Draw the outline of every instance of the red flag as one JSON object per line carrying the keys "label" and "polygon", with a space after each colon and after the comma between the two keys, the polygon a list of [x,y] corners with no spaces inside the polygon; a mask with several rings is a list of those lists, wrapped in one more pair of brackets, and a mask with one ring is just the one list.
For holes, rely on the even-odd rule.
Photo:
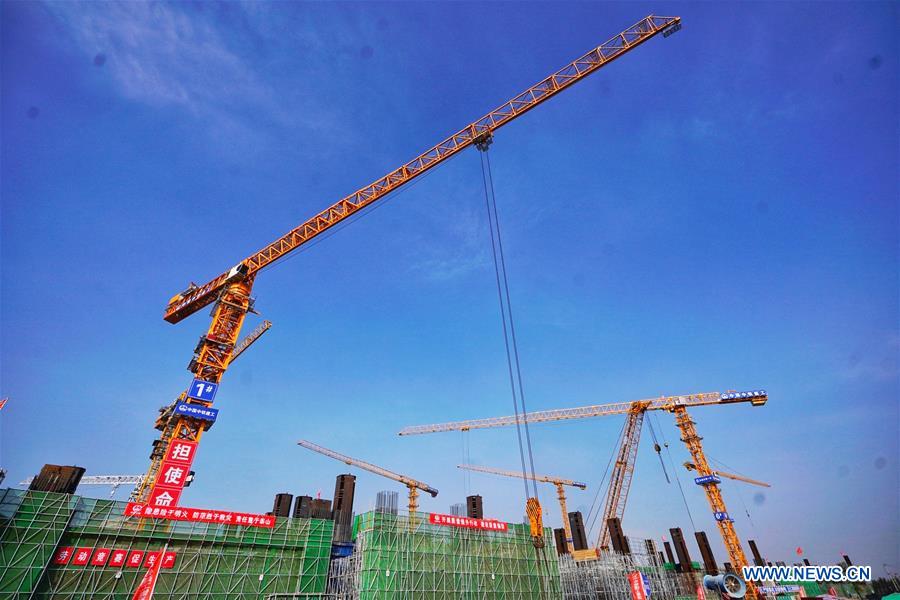
{"label": "red flag", "polygon": [[[148,570],[138,586],[132,600],[151,600],[155,589],[160,568],[163,560],[155,560],[152,565]],[[161,554],[159,555],[163,555],[167,549],[167,543]]]}
{"label": "red flag", "polygon": [[5,406],[8,400],[8,398],[4,398],[0,399],[0,411]]}

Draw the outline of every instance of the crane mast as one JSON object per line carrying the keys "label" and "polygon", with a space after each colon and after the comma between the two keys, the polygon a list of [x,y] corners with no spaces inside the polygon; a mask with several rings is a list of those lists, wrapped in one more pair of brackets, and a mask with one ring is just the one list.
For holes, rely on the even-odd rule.
{"label": "crane mast", "polygon": [[556,488],[558,501],[560,506],[563,526],[565,532],[567,549],[571,555],[575,553],[574,542],[568,515],[564,486],[576,487],[583,490],[587,487],[585,483],[575,481],[568,479],[546,475],[533,474],[512,471],[489,467],[470,465],[458,465],[458,468],[473,471],[499,475],[514,478],[525,478],[534,481],[553,484]]}
{"label": "crane mast", "polygon": [[[702,485],[709,505],[713,512],[719,531],[736,573],[741,574],[744,566],[748,566],[746,558],[718,485],[714,479]],[[694,422],[689,416],[686,407],[678,406],[671,410],[675,417],[677,425],[682,435],[681,439],[685,444],[693,459],[697,472],[700,477],[708,476],[713,474],[703,450],[702,439],[697,433]],[[757,597],[757,590],[752,581],[745,581],[747,588],[747,596],[753,599]]]}
{"label": "crane mast", "polygon": [[298,445],[351,466],[355,466],[381,476],[403,484],[408,488],[408,506],[411,523],[414,519],[414,515],[418,510],[418,491],[422,490],[434,497],[438,496],[438,490],[422,482],[407,476],[398,474],[367,462],[344,455],[306,440],[299,440]]}
{"label": "crane mast", "polygon": [[[681,18],[650,15],[565,66],[396,169],[338,201],[204,285],[193,285],[171,298],[164,312],[164,320],[175,324],[210,304],[214,304],[212,321],[197,347],[188,368],[197,380],[217,386],[228,367],[247,312],[252,309],[251,289],[258,272],[343,221],[468,147],[490,138],[495,131],[660,33],[666,36],[680,28]],[[163,433],[155,443],[147,472],[140,487],[133,496],[135,501],[146,502],[152,495],[163,460],[174,443],[184,441],[197,445],[210,423],[188,416],[181,415],[156,425]],[[209,408],[213,401],[182,396],[180,400]],[[540,507],[526,507],[530,514],[540,514]]]}
{"label": "crane mast", "polygon": [[617,518],[622,519],[631,485],[644,417],[649,401],[638,401],[632,403],[628,410],[626,421],[604,502],[604,509],[598,541],[598,546],[603,549],[609,548],[610,536],[608,522],[609,518]]}

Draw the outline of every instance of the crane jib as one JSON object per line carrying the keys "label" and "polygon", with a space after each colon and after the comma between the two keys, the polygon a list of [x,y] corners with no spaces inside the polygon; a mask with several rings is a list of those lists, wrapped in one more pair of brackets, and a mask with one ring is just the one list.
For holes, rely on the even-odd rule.
{"label": "crane jib", "polygon": [[415,158],[369,185],[344,198],[241,262],[230,271],[219,276],[202,286],[194,286],[171,299],[164,313],[164,319],[171,323],[176,323],[215,301],[224,287],[235,279],[249,276],[281,258],[330,228],[464,149],[490,136],[492,132],[659,33],[672,31],[681,22],[680,17],[662,17],[650,15],[531,87]]}

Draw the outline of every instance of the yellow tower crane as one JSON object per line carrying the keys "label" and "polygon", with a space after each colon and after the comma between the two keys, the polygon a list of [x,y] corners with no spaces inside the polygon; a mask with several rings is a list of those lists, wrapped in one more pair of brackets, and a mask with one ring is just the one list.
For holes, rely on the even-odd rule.
{"label": "yellow tower crane", "polygon": [[[483,145],[491,139],[495,131],[661,33],[666,37],[681,28],[681,18],[650,15],[569,63],[468,125],[387,174],[338,201],[203,285],[192,284],[169,300],[163,316],[168,323],[177,323],[207,306],[213,305],[212,322],[196,347],[188,368],[194,378],[189,389],[178,400],[207,409],[211,407],[217,387],[228,367],[246,315],[253,308],[252,289],[258,273],[317,237],[470,146]],[[210,421],[187,414],[176,414],[168,410],[155,424],[162,433],[154,443],[146,476],[133,496],[134,501],[153,504],[161,466],[172,450],[199,444],[202,435],[210,426]],[[532,534],[542,532],[540,504],[535,499],[528,499],[525,506],[531,521]]]}
{"label": "yellow tower crane", "polygon": [[[530,423],[553,422],[625,414],[632,420],[637,414],[652,410],[661,410],[673,413],[682,438],[692,457],[698,476],[694,481],[703,487],[731,562],[736,572],[741,573],[742,567],[747,565],[747,561],[718,486],[719,481],[710,467],[702,447],[702,438],[697,434],[694,423],[686,410],[691,407],[743,403],[747,402],[754,406],[763,406],[769,398],[763,389],[743,392],[716,392],[677,396],[662,397],[653,399],[532,412],[525,415],[497,417],[437,424],[406,427],[399,432],[400,436],[452,431],[465,431],[514,425],[526,421]],[[752,599],[756,599],[756,591],[751,581],[747,583],[747,595]],[[628,475],[629,483],[633,470],[633,460],[631,470]]]}
{"label": "yellow tower crane", "polygon": [[407,476],[398,474],[378,466],[342,454],[305,440],[300,440],[298,445],[351,466],[355,466],[381,476],[404,484],[408,489],[408,508],[411,524],[414,520],[414,516],[418,511],[418,494],[419,490],[425,491],[433,497],[438,496],[438,490],[422,482]]}
{"label": "yellow tower crane", "polygon": [[588,486],[584,483],[564,478],[546,475],[534,474],[524,474],[521,472],[512,471],[489,467],[473,465],[458,465],[458,468],[473,471],[493,474],[515,478],[520,478],[524,477],[534,481],[553,484],[556,488],[561,512],[563,526],[566,538],[566,545],[571,555],[575,552],[573,536],[569,521],[564,486],[575,487],[584,490]]}

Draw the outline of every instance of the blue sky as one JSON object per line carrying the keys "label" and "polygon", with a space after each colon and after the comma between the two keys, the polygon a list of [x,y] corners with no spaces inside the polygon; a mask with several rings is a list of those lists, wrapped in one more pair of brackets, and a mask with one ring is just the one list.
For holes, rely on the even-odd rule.
{"label": "blue sky", "polygon": [[[766,491],[726,483],[724,493],[742,538],[754,538],[768,557],[791,561],[799,545],[813,562],[835,562],[844,551],[859,563],[900,568],[898,508],[898,72],[897,5],[888,3],[308,4],[144,4],[3,2],[2,7],[2,394],[11,398],[0,419],[0,460],[14,483],[49,463],[84,465],[93,474],[140,473],[146,468],[156,411],[189,383],[186,364],[208,321],[204,312],[173,327],[161,319],[164,303],[190,281],[204,282],[328,204],[378,177],[649,13],[682,15],[684,30],[652,41],[500,131],[491,150],[529,409],[544,409],[702,391],[766,388],[770,404],[698,409],[693,413],[710,455],[741,472],[773,483]],[[521,483],[473,474],[468,483],[454,467],[463,457],[461,434],[397,438],[405,425],[508,414],[510,402],[477,152],[467,151],[354,223],[257,277],[257,306],[274,328],[228,372],[218,395],[219,421],[201,444],[184,504],[264,512],[277,491],[330,495],[340,465],[294,446],[301,437],[420,478],[442,491],[422,508],[445,513],[469,491],[483,494],[487,515],[517,521],[524,512]],[[533,427],[536,469],[589,482],[588,491],[571,493],[569,506],[587,511],[616,442],[620,418]],[[645,432],[624,524],[627,534],[660,537],[671,527],[693,528],[675,484],[667,485]],[[516,469],[515,432],[509,429],[470,433],[472,462]],[[725,558],[701,490],[684,483],[691,516]],[[376,491],[398,486],[358,472],[357,511],[371,507]],[[688,459],[669,414],[654,417],[677,465]],[[560,526],[552,486],[541,490],[549,525]]]}

